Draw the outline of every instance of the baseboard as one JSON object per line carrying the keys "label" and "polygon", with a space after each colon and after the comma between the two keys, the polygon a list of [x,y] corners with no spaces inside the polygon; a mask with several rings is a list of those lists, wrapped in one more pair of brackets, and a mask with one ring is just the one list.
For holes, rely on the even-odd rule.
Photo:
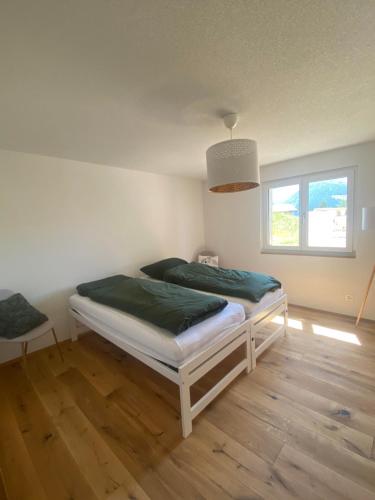
{"label": "baseboard", "polygon": [[[352,320],[355,325],[356,317],[357,316],[348,315],[341,313],[334,312],[327,310],[316,308],[306,306],[297,304],[288,303],[288,307],[293,307],[308,310],[331,315],[344,319],[348,320]],[[365,323],[369,325],[375,325],[375,320],[370,319],[368,318],[362,317],[361,319],[361,323]]]}

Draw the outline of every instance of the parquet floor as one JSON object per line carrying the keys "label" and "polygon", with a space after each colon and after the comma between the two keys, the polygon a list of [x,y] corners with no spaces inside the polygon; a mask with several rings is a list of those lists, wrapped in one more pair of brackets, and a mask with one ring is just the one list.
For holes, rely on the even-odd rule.
{"label": "parquet floor", "polygon": [[[355,328],[352,319],[291,306],[289,334],[264,353],[252,375],[242,375],[195,420],[192,436],[185,440],[180,437],[177,387],[95,334],[88,334],[75,343],[62,343],[66,363],[61,363],[54,347],[30,354],[26,370],[18,361],[0,368],[0,499],[16,500],[173,499],[353,499],[358,500],[375,499],[375,330],[374,323],[363,322],[361,328]],[[218,374],[230,366],[230,359],[210,374],[194,391],[195,396],[213,383]]]}

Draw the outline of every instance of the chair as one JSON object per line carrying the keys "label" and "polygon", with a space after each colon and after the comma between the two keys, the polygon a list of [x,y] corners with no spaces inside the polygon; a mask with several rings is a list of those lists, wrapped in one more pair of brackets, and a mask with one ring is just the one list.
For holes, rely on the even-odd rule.
{"label": "chair", "polygon": [[[27,333],[12,339],[8,339],[0,336],[0,342],[9,343],[20,343],[22,348],[22,355],[24,362],[26,362],[28,346],[29,342],[34,340],[39,337],[48,333],[51,332],[52,334],[62,362],[64,362],[63,355],[59,345],[55,331],[53,322],[49,318],[46,322],[28,332]],[[5,300],[14,294],[14,292],[10,290],[6,289],[0,289],[0,300]]]}

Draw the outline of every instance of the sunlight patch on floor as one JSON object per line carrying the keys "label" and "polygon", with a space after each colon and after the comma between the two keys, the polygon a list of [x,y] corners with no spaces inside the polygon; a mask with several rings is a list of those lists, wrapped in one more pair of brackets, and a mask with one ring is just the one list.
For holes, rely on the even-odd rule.
{"label": "sunlight patch on floor", "polygon": [[362,345],[358,338],[355,334],[348,332],[343,331],[314,324],[312,324],[312,329],[314,334],[331,338],[337,340],[357,345]]}
{"label": "sunlight patch on floor", "polygon": [[[299,330],[303,330],[303,326],[301,321],[296,319],[288,318],[288,327]],[[272,321],[272,323],[275,323],[280,325],[284,324],[284,318],[281,316],[276,316]]]}

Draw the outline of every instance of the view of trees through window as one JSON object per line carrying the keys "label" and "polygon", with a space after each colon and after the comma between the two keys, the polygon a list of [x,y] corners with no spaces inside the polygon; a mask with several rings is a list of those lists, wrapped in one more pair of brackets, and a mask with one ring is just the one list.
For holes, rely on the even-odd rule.
{"label": "view of trees through window", "polygon": [[270,190],[271,210],[271,245],[276,246],[299,246],[299,199],[300,195],[299,188],[299,184],[277,187]]}

